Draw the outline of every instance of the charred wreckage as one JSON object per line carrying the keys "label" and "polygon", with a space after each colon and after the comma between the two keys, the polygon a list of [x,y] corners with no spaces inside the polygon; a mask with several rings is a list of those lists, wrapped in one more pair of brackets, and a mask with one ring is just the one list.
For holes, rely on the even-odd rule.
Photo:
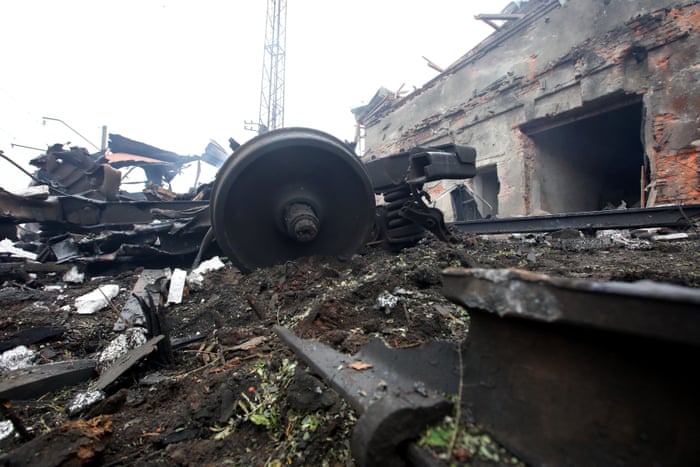
{"label": "charred wreckage", "polygon": [[[515,270],[449,269],[443,272],[444,295],[472,312],[468,339],[459,343],[437,342],[415,349],[390,349],[377,340],[369,343],[356,355],[348,357],[320,343],[301,339],[284,327],[274,327],[278,336],[361,415],[353,433],[352,452],[359,465],[399,464],[432,465],[411,440],[453,410],[453,395],[459,394],[464,409],[506,446],[530,463],[561,465],[572,461],[605,466],[623,457],[633,464],[659,459],[674,465],[688,465],[700,458],[700,406],[688,376],[700,350],[699,290],[665,284],[630,284],[561,279]],[[47,190],[22,196],[0,189],[1,225],[6,237],[21,232],[12,246],[30,254],[33,261],[18,261],[6,255],[0,266],[4,277],[25,277],[33,271],[66,271],[72,263],[99,269],[125,263],[149,265],[184,263],[195,266],[217,249],[243,272],[311,255],[350,257],[370,243],[395,251],[416,243],[429,232],[449,243],[452,229],[473,233],[499,233],[662,226],[685,227],[696,224],[700,209],[697,205],[603,211],[504,219],[481,219],[445,224],[441,211],[433,207],[423,185],[443,179],[465,180],[476,175],[476,152],[472,147],[450,144],[410,149],[362,164],[348,145],[323,132],[304,128],[288,128],[264,133],[239,147],[232,140],[230,158],[221,147],[210,147],[203,157],[181,156],[110,134],[112,153],[89,154],[86,150],[56,145],[32,162],[39,170],[31,177]],[[220,167],[215,181],[183,197],[164,188],[183,164],[206,160]],[[120,167],[142,166],[150,182],[143,194],[120,193]],[[0,385],[0,399],[14,399],[24,380],[19,375]],[[347,368],[353,359],[371,363],[371,370],[359,373]],[[164,339],[154,332],[137,359],[148,353]],[[595,309],[580,304],[595,299]]]}

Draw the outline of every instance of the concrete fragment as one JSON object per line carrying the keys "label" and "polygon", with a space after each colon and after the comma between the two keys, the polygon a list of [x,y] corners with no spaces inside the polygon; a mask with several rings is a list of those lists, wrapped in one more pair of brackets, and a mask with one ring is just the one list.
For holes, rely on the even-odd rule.
{"label": "concrete fragment", "polygon": [[98,357],[97,371],[101,373],[114,363],[117,359],[124,355],[130,350],[143,345],[147,340],[147,330],[140,327],[134,327],[128,329],[111,341]]}
{"label": "concrete fragment", "polygon": [[108,306],[109,306],[109,301],[117,296],[119,292],[119,286],[115,284],[109,284],[98,287],[99,288],[89,293],[75,299],[76,312],[79,314],[92,314]]}
{"label": "concrete fragment", "polygon": [[63,282],[76,283],[82,283],[85,277],[84,273],[79,272],[78,267],[74,266],[64,274],[63,277]]}
{"label": "concrete fragment", "polygon": [[10,436],[14,431],[14,429],[11,421],[7,420],[2,420],[4,421],[0,421],[0,440],[2,440]]}
{"label": "concrete fragment", "polygon": [[0,354],[0,372],[6,372],[19,369],[26,368],[32,365],[32,363],[37,353],[23,345],[21,345],[9,350],[8,350]]}
{"label": "concrete fragment", "polygon": [[157,347],[158,343],[165,338],[162,334],[151,339],[144,344],[129,351],[116,360],[113,365],[103,372],[98,380],[91,389],[96,390],[103,390],[115,381],[130,368],[137,363],[143,358],[153,352]]}
{"label": "concrete fragment", "polygon": [[614,245],[620,245],[627,249],[647,249],[651,248],[651,244],[647,241],[642,239],[632,239],[629,230],[624,229],[620,230],[600,230],[596,232],[596,239],[602,239]]}
{"label": "concrete fragment", "polygon": [[397,296],[390,293],[384,290],[377,298],[376,305],[375,305],[378,310],[381,310],[390,315],[392,309],[398,303],[399,299]]}
{"label": "concrete fragment", "polygon": [[107,393],[97,390],[99,391],[91,391],[79,392],[72,400],[67,409],[69,415],[75,415],[84,411],[98,402],[105,399]]}
{"label": "concrete fragment", "polygon": [[168,304],[172,303],[177,304],[181,303],[186,282],[187,272],[184,270],[177,268],[173,272],[170,281],[170,286],[167,301]]}
{"label": "concrete fragment", "polygon": [[187,276],[187,284],[194,290],[201,288],[203,286],[204,274],[214,270],[223,269],[225,265],[218,256],[216,256],[208,260],[204,261],[196,268],[191,271]]}
{"label": "concrete fragment", "polygon": [[0,252],[5,253],[9,253],[11,257],[22,258],[32,260],[36,260],[38,256],[34,253],[28,252],[19,248],[15,247],[13,242],[6,238],[0,241]]}

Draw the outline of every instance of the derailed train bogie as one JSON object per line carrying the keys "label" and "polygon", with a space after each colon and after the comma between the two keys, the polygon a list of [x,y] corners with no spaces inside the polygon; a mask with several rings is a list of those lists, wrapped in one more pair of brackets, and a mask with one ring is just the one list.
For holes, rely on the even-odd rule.
{"label": "derailed train bogie", "polygon": [[[213,187],[210,203],[211,222],[215,238],[222,251],[244,272],[305,256],[348,256],[358,251],[373,233],[389,248],[396,249],[414,243],[425,235],[426,228],[446,241],[447,233],[440,211],[424,204],[423,183],[444,178],[469,178],[475,174],[475,150],[464,146],[448,145],[431,148],[418,148],[362,164],[360,160],[343,142],[321,131],[304,128],[284,128],[259,135],[241,146],[222,166]],[[384,195],[385,204],[379,208],[375,206],[375,193]]]}

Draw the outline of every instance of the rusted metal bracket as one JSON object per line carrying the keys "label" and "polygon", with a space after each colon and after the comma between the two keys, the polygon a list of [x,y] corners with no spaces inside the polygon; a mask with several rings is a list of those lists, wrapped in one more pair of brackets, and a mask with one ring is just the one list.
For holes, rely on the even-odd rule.
{"label": "rusted metal bracket", "polygon": [[413,199],[406,202],[399,211],[399,216],[411,221],[429,231],[442,241],[446,242],[453,241],[453,237],[445,225],[443,213],[439,209],[427,206],[421,199]]}
{"label": "rusted metal bracket", "polygon": [[470,308],[470,334],[463,351],[463,407],[502,443],[529,463],[536,465],[692,465],[700,458],[700,400],[697,396],[694,371],[700,356],[700,290],[650,282],[616,283],[554,278],[522,271],[448,269],[443,274],[444,293],[451,300]]}
{"label": "rusted metal bracket", "polygon": [[452,410],[452,404],[435,390],[442,387],[456,393],[459,365],[455,346],[447,342],[435,342],[425,346],[408,349],[388,349],[380,340],[372,340],[353,356],[342,354],[319,342],[300,339],[286,328],[275,326],[274,331],[295,353],[347,401],[361,415],[354,429],[351,444],[352,452],[358,466],[403,465],[401,446],[405,441],[418,438],[426,427],[439,421]]}
{"label": "rusted metal bracket", "polygon": [[462,179],[474,177],[476,173],[476,151],[473,147],[453,144],[446,144],[433,147],[423,148],[417,148],[367,162],[365,168],[370,179],[375,193],[384,193],[402,184],[418,185],[443,179]]}

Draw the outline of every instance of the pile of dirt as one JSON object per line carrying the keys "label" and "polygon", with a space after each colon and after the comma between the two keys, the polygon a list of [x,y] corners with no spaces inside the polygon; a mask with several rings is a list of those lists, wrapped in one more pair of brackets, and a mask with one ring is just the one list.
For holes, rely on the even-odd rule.
{"label": "pile of dirt", "polygon": [[[333,390],[311,373],[275,335],[271,326],[278,324],[291,329],[298,336],[323,342],[344,353],[354,353],[375,336],[392,347],[410,347],[438,339],[461,340],[468,334],[469,311],[448,302],[441,294],[441,271],[448,267],[519,268],[558,276],[624,281],[648,279],[700,288],[700,250],[696,239],[670,243],[629,241],[623,242],[539,235],[504,238],[458,236],[459,243],[447,244],[429,238],[397,254],[373,247],[348,259],[306,258],[243,275],[231,266],[207,274],[202,289],[189,291],[181,303],[163,308],[172,338],[198,338],[174,352],[174,364],[165,364],[154,357],[145,360],[107,388],[107,399],[74,416],[67,409],[78,393],[88,388],[88,383],[44,394],[36,399],[4,403],[5,419],[11,414],[28,432],[23,436],[16,432],[0,440],[0,464],[59,465],[63,462],[119,465],[352,465],[348,441],[357,416]],[[0,342],[34,326],[61,326],[66,329],[59,337],[29,346],[38,352],[35,363],[91,358],[120,333],[113,330],[118,311],[128,297],[141,271],[136,269],[114,277],[91,277],[81,284],[60,284],[60,276],[42,275],[27,284],[5,283],[1,293]],[[462,464],[511,464],[519,462],[477,430],[471,439],[481,440],[477,446],[455,448],[450,461]],[[76,297],[107,283],[117,283],[122,288],[112,307],[90,315],[77,315],[70,306]],[[439,429],[426,436],[428,448]]]}

